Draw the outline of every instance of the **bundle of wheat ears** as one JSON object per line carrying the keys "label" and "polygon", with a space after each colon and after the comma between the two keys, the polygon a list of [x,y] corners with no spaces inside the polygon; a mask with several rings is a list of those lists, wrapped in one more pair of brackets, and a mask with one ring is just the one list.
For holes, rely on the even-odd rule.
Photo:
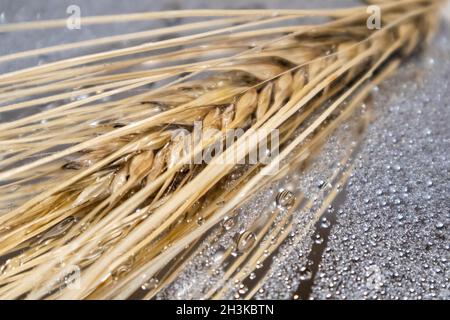
{"label": "bundle of wheat ears", "polygon": [[[435,29],[442,0],[377,1],[369,3],[380,8],[382,28],[368,29],[368,3],[352,8],[329,10],[199,10],[154,12],[81,18],[81,27],[99,24],[182,18],[187,23],[150,30],[48,47],[1,56],[0,63],[5,64],[25,58],[83,48],[93,49],[97,52],[0,74],[0,182],[0,299],[101,299],[152,298],[171,284],[183,270],[198,245],[214,227],[225,233],[235,211],[259,189],[292,171],[301,172],[314,153],[339,126],[356,112],[379,83],[397,69],[403,60],[425,45]],[[267,255],[281,244],[292,229],[289,218],[301,202],[308,204],[301,196],[285,191],[277,195],[278,211],[255,224],[254,229],[241,232],[219,260],[234,254],[233,262],[225,264],[221,274],[198,298],[226,298],[227,284],[245,279]],[[245,160],[257,144],[277,130],[279,137],[277,145],[271,145],[263,161],[243,165],[223,160],[230,155],[235,161]],[[66,27],[66,19],[0,25],[0,32]],[[211,161],[199,163],[191,160],[218,145],[223,152],[211,152]],[[139,45],[104,51],[103,46],[141,40]],[[265,280],[262,276],[255,288],[242,294],[240,298],[251,298]],[[229,130],[241,129],[243,134],[225,144]],[[201,124],[201,142],[191,139],[197,122]],[[349,170],[336,173],[335,181],[345,182]],[[324,200],[325,207],[337,193],[333,189]],[[237,169],[240,173],[238,179],[229,179]],[[319,209],[313,216],[319,220],[321,213]]]}

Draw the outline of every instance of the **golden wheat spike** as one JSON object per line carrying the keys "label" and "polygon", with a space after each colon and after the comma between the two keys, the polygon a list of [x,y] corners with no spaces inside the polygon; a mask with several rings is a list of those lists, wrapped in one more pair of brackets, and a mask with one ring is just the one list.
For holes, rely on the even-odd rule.
{"label": "golden wheat spike", "polygon": [[[330,11],[277,10],[198,10],[83,18],[83,24],[92,24],[178,17],[215,17],[209,21],[159,29],[155,31],[117,36],[41,49],[0,57],[0,63],[40,54],[167,34],[181,31],[194,33],[125,48],[75,57],[0,75],[0,113],[32,108],[44,104],[55,103],[54,107],[0,124],[0,213],[0,256],[12,257],[0,268],[0,299],[53,298],[72,299],[95,298],[128,298],[153,275],[170,265],[172,259],[187,252],[186,247],[199,239],[250,196],[254,189],[291,170],[309,157],[343,120],[348,118],[370,93],[371,89],[396,69],[434,30],[437,12],[442,0],[401,0],[396,2],[376,1],[382,12],[383,28],[368,30],[366,6]],[[280,153],[270,158],[270,163],[257,163],[243,168],[243,177],[229,189],[223,187],[223,182],[243,159],[276,129],[280,134]],[[0,32],[10,32],[36,28],[52,28],[64,25],[66,21],[55,20],[0,26]],[[182,265],[167,273],[161,285],[147,294],[148,299],[169,284],[181,269]],[[82,287],[73,291],[65,280],[74,268],[80,272]],[[226,272],[223,283],[238,276],[243,259]],[[222,281],[205,293],[206,298],[223,296]],[[308,25],[299,23],[303,17],[329,18],[326,23]],[[242,135],[228,144],[224,143],[230,130],[242,130]],[[259,238],[271,232],[272,219],[259,230]],[[254,265],[259,250],[248,254],[248,266]],[[192,161],[206,153],[212,157],[208,163]],[[225,147],[221,154],[210,151],[216,145]],[[293,156],[296,161],[280,166],[286,158]],[[251,234],[245,244],[253,244]]]}

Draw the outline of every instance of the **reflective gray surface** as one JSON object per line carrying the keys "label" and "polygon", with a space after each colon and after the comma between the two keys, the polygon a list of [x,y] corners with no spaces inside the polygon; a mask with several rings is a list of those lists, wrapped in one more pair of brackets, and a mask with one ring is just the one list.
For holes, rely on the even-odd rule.
{"label": "reflective gray surface", "polygon": [[[370,126],[358,156],[354,173],[346,190],[346,195],[336,212],[335,219],[328,232],[325,246],[313,250],[319,250],[316,269],[303,298],[332,299],[359,298],[450,298],[450,243],[449,238],[450,216],[450,121],[450,92],[449,87],[450,65],[450,28],[448,22],[442,24],[436,38],[427,50],[409,60],[394,77],[381,85],[374,95],[374,121]],[[69,1],[33,1],[1,0],[0,9],[3,21],[9,22],[66,17],[66,7],[71,4],[79,5],[83,15],[110,14],[153,10],[222,7],[223,1]],[[51,45],[140,30],[163,24],[140,22],[70,30],[29,31],[18,34],[0,34],[0,55]],[[270,276],[257,298],[291,298],[295,288],[301,284],[300,273],[293,266],[302,267],[311,251],[311,243],[307,242],[295,249],[300,255],[278,260],[271,267]],[[186,282],[202,281],[187,271],[171,288],[161,294],[159,298],[176,298],[191,297],[188,293],[179,294],[184,287],[187,293],[193,287]],[[63,54],[40,57],[0,66],[2,72],[71,56],[81,52],[67,52]],[[293,1],[240,1],[227,5],[236,8],[291,8]],[[297,8],[348,6],[358,1],[298,1]]]}

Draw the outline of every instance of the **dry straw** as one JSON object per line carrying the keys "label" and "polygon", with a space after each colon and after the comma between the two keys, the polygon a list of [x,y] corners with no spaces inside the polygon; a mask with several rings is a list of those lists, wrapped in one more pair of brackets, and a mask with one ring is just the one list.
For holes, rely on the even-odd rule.
{"label": "dry straw", "polygon": [[[0,123],[0,256],[8,259],[0,269],[0,298],[11,299],[23,298],[38,299],[129,298],[142,286],[151,288],[142,296],[149,299],[171,283],[183,269],[199,240],[264,185],[304,164],[340,123],[352,116],[374,87],[395,70],[402,61],[428,40],[437,23],[436,15],[442,2],[438,0],[400,0],[396,1],[371,1],[381,8],[382,29],[368,30],[366,6],[334,10],[202,10],[157,12],[82,18],[82,25],[174,18],[185,18],[187,23],[175,26],[60,45],[7,55],[0,58],[1,63],[78,48],[97,48],[98,52],[57,61],[0,75],[0,114],[24,114],[17,118]],[[279,222],[276,211],[225,254],[223,260],[235,249],[242,251],[237,260],[226,269],[222,279],[205,291],[203,298],[226,297],[226,284],[244,276],[242,269],[253,270],[269,246],[279,247],[292,227],[289,218],[300,205],[305,209],[311,208],[311,202],[299,195]],[[271,157],[271,163],[242,166],[220,161],[231,155],[242,161],[268,133],[275,130],[280,134],[279,156]],[[229,129],[242,129],[246,132],[209,163],[189,164],[191,159],[218,143],[222,145]],[[0,25],[0,32],[63,27],[65,20]],[[203,142],[184,148],[184,139],[172,139],[180,127],[192,135],[196,121],[202,123]],[[101,51],[101,46],[131,40],[142,43],[120,49]],[[80,287],[72,287],[73,269],[81,276]],[[348,175],[347,169],[332,178],[343,183]],[[310,224],[301,229],[306,232],[324,211],[319,209]],[[242,177],[233,181],[229,176],[238,170]],[[272,244],[262,241],[265,236],[277,238]],[[159,274],[159,285],[149,286],[149,279],[155,280]],[[337,194],[332,190],[324,205]],[[256,288],[245,296],[254,296]]]}

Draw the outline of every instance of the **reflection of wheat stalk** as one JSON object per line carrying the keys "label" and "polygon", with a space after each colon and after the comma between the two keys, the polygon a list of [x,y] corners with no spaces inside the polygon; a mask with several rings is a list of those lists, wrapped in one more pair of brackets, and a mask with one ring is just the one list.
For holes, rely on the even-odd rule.
{"label": "reflection of wheat stalk", "polygon": [[[402,0],[394,3],[376,1],[382,10],[383,29],[371,31],[366,28],[367,13],[365,7],[331,11],[303,11],[299,10],[185,11],[85,18],[84,24],[169,17],[215,16],[220,18],[156,30],[46,48],[0,57],[3,62],[45,53],[183,32],[187,35],[126,48],[82,56],[0,75],[0,112],[28,112],[49,104],[54,106],[0,124],[0,178],[2,182],[0,198],[0,255],[11,257],[0,270],[0,297],[5,298],[126,298],[204,234],[271,178],[270,171],[278,177],[308,157],[310,152],[369,95],[371,89],[397,67],[401,59],[411,54],[434,29],[439,0]],[[281,153],[276,160],[282,160],[295,151],[294,160],[276,172],[275,161],[266,166],[256,165],[239,168],[244,176],[230,187],[224,183],[236,166],[228,163],[219,165],[221,157],[233,153],[238,160],[246,157],[249,149],[243,141],[248,138],[250,149],[259,141],[252,136],[258,131],[267,133],[280,129]],[[242,128],[248,131],[209,164],[186,165],[187,161],[217,141],[224,141],[227,129]],[[204,143],[185,150],[183,140],[170,139],[180,126],[192,132],[194,121],[202,121]],[[82,285],[81,290],[72,290],[64,285],[64,268],[68,265],[81,267]],[[63,25],[63,20],[0,26],[0,31],[13,31],[31,28],[47,28]],[[307,16],[332,19],[316,25],[285,24]],[[164,284],[170,283],[180,268],[167,274]],[[210,128],[217,129],[215,134],[207,134]]]}

